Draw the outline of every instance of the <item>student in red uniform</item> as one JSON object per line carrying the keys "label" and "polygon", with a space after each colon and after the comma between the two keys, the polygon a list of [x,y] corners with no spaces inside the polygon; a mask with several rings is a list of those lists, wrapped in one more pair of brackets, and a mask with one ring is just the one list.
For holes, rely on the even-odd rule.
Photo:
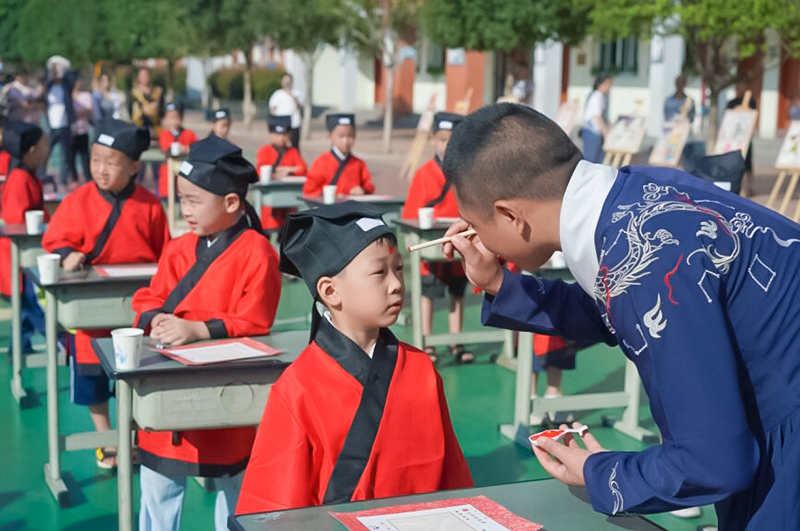
{"label": "student in red uniform", "polygon": [[3,148],[3,130],[5,126],[5,118],[0,114],[0,176],[7,176],[10,166],[11,160],[11,156],[9,152]]}
{"label": "student in red uniform", "polygon": [[213,110],[212,127],[211,134],[212,134],[222,139],[227,139],[229,134],[232,122],[230,112],[228,109],[219,109],[214,111]]}
{"label": "student in red uniform", "polygon": [[[257,170],[264,166],[273,166],[272,179],[279,179],[289,176],[307,176],[307,165],[296,148],[290,145],[291,121],[291,116],[280,116],[270,115],[268,121],[270,143],[263,146],[258,150],[256,157],[256,166]],[[263,206],[261,214],[262,224],[265,229],[276,229],[282,227],[286,216],[297,209],[273,209],[268,206]]]}
{"label": "student in red uniform", "polygon": [[[65,198],[56,211],[43,237],[42,245],[45,250],[61,255],[63,268],[67,271],[74,271],[91,265],[129,263],[156,263],[169,237],[167,222],[162,206],[155,196],[135,183],[140,167],[139,156],[149,147],[150,137],[147,129],[115,119],[103,119],[96,124],[96,137],[91,149],[90,160],[91,181],[81,186]],[[75,337],[75,358],[71,364],[71,400],[76,404],[88,406],[95,428],[99,431],[110,430],[108,400],[112,394],[109,381],[102,370],[91,346],[91,339],[109,336],[110,330],[77,330]],[[116,466],[116,449],[96,448],[97,465],[105,470]]]}
{"label": "student in red uniform", "polygon": [[[434,158],[429,161],[418,169],[412,181],[402,213],[402,219],[418,219],[419,208],[432,207],[436,218],[448,217],[458,218],[458,209],[454,192],[446,181],[442,169],[442,162],[453,129],[464,117],[457,114],[441,112],[434,116],[431,142],[436,152]],[[468,281],[460,264],[443,262],[437,263],[422,262],[422,280],[421,323],[423,335],[430,335],[433,321],[433,300],[445,296],[445,288],[450,296],[448,321],[450,333],[460,333],[462,328],[464,301],[464,295]],[[458,363],[471,363],[475,357],[462,345],[451,345],[450,351]],[[434,363],[437,359],[436,347],[428,346],[424,349]]]}
{"label": "student in red uniform", "polygon": [[371,176],[364,161],[355,156],[351,153],[356,137],[355,118],[353,114],[333,114],[326,117],[326,123],[332,147],[330,151],[319,156],[313,163],[308,173],[308,178],[302,193],[307,196],[318,196],[322,194],[323,187],[327,185],[337,185],[337,195],[361,195],[374,193],[375,188],[371,180]]}
{"label": "student in red uniform", "polygon": [[[46,222],[50,219],[44,207],[42,184],[36,175],[36,168],[42,167],[47,161],[49,154],[49,138],[39,127],[16,120],[9,120],[5,125],[3,134],[5,153],[11,157],[7,177],[3,189],[0,215],[6,224],[25,224],[25,212],[32,210],[44,210]],[[37,331],[44,336],[44,316],[36,298],[34,287],[27,278],[23,276],[21,284],[21,307],[22,353],[32,352],[31,337]],[[0,292],[7,300],[11,294],[10,252],[11,241],[3,237],[0,241]],[[9,354],[11,351],[11,334],[9,334]]]}
{"label": "student in red uniform", "polygon": [[303,278],[314,297],[311,343],[272,386],[244,479],[236,513],[251,513],[469,487],[474,486],[471,474],[451,424],[441,379],[425,353],[396,339],[388,327],[395,323],[404,301],[403,263],[395,236],[374,207],[350,201],[290,215],[285,226],[280,271]]}
{"label": "student in red uniform", "polygon": [[[261,231],[255,211],[244,199],[249,185],[257,180],[255,168],[243,158],[241,149],[224,140],[211,136],[194,145],[180,171],[178,183],[182,212],[192,231],[173,241],[166,249],[150,286],[136,293],[131,305],[138,314],[137,326],[147,330],[152,338],[164,344],[179,345],[202,339],[216,339],[268,334],[273,323],[281,291],[281,282],[277,254]],[[141,492],[140,531],[178,530],[187,476],[214,477],[218,489],[215,511],[216,531],[227,530],[226,521],[235,506],[243,471],[247,465],[255,435],[255,427],[211,430],[194,430],[178,432],[138,432],[139,453],[142,464],[140,475]]]}
{"label": "student in red uniform", "polygon": [[[171,158],[171,147],[173,143],[178,143],[181,147],[181,153],[185,155],[189,152],[190,146],[198,141],[197,135],[193,132],[182,127],[183,109],[177,104],[172,102],[165,105],[165,113],[162,122],[163,129],[158,138],[160,149],[164,152],[167,159]],[[168,196],[168,168],[167,163],[161,165],[159,171],[158,190],[159,196],[163,198]]]}

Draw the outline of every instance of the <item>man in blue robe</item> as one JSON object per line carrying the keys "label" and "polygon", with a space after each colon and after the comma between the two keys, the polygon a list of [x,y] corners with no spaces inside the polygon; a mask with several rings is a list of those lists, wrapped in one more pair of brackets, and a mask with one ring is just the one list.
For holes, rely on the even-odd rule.
{"label": "man in blue robe", "polygon": [[[637,167],[613,168],[583,161],[578,150],[553,122],[533,110],[508,103],[482,109],[464,120],[450,141],[443,171],[455,189],[462,220],[448,231],[452,236],[472,225],[478,235],[470,239],[455,235],[444,253],[461,253],[469,279],[487,292],[481,318],[486,325],[618,345],[639,371],[663,443],[640,452],[605,451],[590,434],[582,437],[585,447],[545,440],[536,452],[543,468],[566,484],[586,485],[594,508],[602,513],[653,513],[715,503],[721,529],[800,529],[800,300],[800,226],[767,209],[678,170]],[[556,250],[562,250],[577,284],[513,274],[498,266],[498,256],[534,271]]]}

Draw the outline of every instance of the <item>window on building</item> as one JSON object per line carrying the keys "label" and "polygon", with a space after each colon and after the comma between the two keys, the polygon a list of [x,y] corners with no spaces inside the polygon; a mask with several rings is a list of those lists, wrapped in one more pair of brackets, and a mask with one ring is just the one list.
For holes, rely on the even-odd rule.
{"label": "window on building", "polygon": [[639,43],[636,37],[633,36],[599,44],[598,57],[595,67],[598,72],[605,72],[614,74],[625,73],[636,74],[638,70]]}

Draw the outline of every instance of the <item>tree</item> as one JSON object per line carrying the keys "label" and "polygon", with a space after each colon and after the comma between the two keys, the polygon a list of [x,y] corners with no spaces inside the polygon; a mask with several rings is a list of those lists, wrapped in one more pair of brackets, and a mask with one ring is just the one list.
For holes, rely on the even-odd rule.
{"label": "tree", "polygon": [[[664,36],[677,35],[683,37],[687,46],[687,64],[683,67],[698,74],[710,91],[709,133],[708,144],[713,145],[717,135],[719,95],[742,78],[737,69],[739,61],[764,50],[765,30],[772,28],[782,35],[785,49],[795,55],[800,55],[800,45],[797,40],[800,35],[800,7],[795,0],[739,0],[735,2],[724,0],[607,0],[591,11],[592,33],[605,40],[635,35],[646,38],[656,34]],[[586,4],[594,4],[594,0],[581,0]]]}
{"label": "tree", "polygon": [[22,60],[22,56],[19,49],[18,42],[18,29],[22,10],[27,1],[23,0],[0,0],[0,57],[7,62],[18,62]]}
{"label": "tree", "polygon": [[310,121],[313,108],[312,94],[314,66],[326,44],[337,45],[343,36],[343,28],[350,12],[340,0],[296,0],[289,2],[282,0],[272,0],[267,7],[273,22],[268,34],[281,49],[291,49],[299,53],[304,65],[306,83],[305,88],[303,123],[304,138],[309,139],[311,135]]}

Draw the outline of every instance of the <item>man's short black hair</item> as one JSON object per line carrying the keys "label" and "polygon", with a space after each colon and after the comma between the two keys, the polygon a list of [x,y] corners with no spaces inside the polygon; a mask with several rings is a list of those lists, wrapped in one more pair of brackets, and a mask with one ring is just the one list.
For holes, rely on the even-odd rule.
{"label": "man's short black hair", "polygon": [[528,106],[510,103],[502,103],[485,107],[470,115],[455,128],[445,154],[443,168],[447,181],[452,184],[461,203],[486,215],[490,214],[496,200],[517,198],[536,199],[553,199],[562,197],[572,174],[582,157],[577,147],[556,123]]}

